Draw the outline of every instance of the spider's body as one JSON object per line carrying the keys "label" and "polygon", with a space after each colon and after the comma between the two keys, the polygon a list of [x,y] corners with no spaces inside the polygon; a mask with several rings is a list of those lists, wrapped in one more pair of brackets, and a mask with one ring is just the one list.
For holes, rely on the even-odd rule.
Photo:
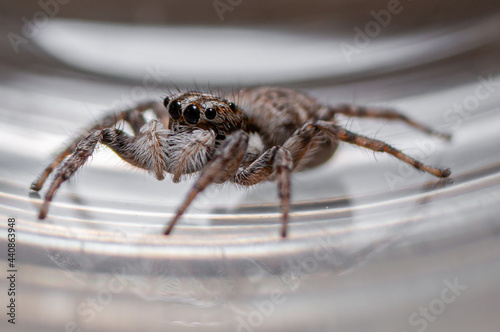
{"label": "spider's body", "polygon": [[[290,89],[261,87],[242,90],[239,95],[239,103],[244,109],[249,118],[249,128],[252,133],[256,133],[262,141],[265,150],[275,146],[282,146],[295,132],[308,123],[312,124],[323,118],[328,118],[331,123],[336,123],[329,109],[307,95]],[[323,163],[333,155],[338,145],[338,140],[328,140],[322,132],[317,132],[313,137],[306,138],[308,146],[301,152],[305,155],[294,164],[294,170],[300,170],[317,166]]]}
{"label": "spider's body", "polygon": [[[263,181],[276,180],[278,187],[283,218],[282,236],[286,237],[290,195],[290,175],[292,171],[316,166],[328,160],[335,151],[340,140],[376,151],[388,153],[420,170],[428,172],[438,177],[446,177],[450,175],[449,169],[440,169],[425,165],[383,142],[353,133],[337,125],[335,121],[336,114],[401,120],[428,133],[449,138],[394,111],[345,105],[332,107],[321,104],[305,94],[291,89],[270,87],[259,87],[241,90],[235,97],[237,105],[226,98],[198,92],[183,92],[165,98],[163,104],[155,102],[142,103],[131,109],[105,117],[90,129],[88,133],[77,138],[49,165],[38,179],[30,187],[38,191],[52,171],[61,164],[47,193],[39,215],[41,219],[45,218],[51,200],[61,183],[71,177],[86,161],[98,144],[107,145],[124,160],[137,167],[150,171],[160,180],[170,173],[174,182],[179,182],[183,174],[200,173],[196,182],[164,233],[169,234],[178,220],[198,193],[212,183],[232,182],[246,187]],[[135,132],[133,137],[114,126],[121,121],[127,121]],[[146,123],[141,113],[151,108],[158,118]]]}

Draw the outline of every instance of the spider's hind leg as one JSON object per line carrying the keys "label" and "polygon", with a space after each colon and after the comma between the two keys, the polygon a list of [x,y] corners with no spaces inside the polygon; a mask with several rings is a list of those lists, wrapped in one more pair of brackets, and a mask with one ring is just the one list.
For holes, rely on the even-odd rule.
{"label": "spider's hind leg", "polygon": [[440,132],[414,120],[399,112],[393,109],[386,108],[366,107],[346,104],[334,107],[329,107],[326,113],[320,120],[331,121],[335,114],[342,114],[346,116],[353,117],[372,118],[401,121],[416,129],[420,130],[428,134],[447,140],[451,140],[451,134]]}
{"label": "spider's hind leg", "polygon": [[452,174],[451,173],[450,169],[441,169],[426,165],[419,161],[407,155],[384,142],[353,133],[339,126],[327,121],[318,121],[315,125],[332,139],[339,140],[373,150],[379,152],[384,152],[392,155],[402,161],[412,166],[418,170],[427,172],[437,177],[445,178]]}

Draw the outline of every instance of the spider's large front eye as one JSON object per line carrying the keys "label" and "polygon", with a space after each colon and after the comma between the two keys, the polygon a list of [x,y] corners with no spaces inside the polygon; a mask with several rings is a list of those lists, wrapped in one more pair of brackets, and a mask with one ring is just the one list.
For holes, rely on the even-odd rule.
{"label": "spider's large front eye", "polygon": [[217,113],[215,109],[211,108],[207,108],[205,111],[205,117],[210,120],[215,118]]}
{"label": "spider's large front eye", "polygon": [[184,110],[183,114],[184,118],[187,122],[191,124],[195,124],[199,122],[200,116],[200,110],[198,106],[194,104],[189,104]]}
{"label": "spider's large front eye", "polygon": [[181,115],[181,105],[179,101],[177,100],[171,102],[168,108],[169,113],[172,118],[172,119],[176,120],[180,119]]}

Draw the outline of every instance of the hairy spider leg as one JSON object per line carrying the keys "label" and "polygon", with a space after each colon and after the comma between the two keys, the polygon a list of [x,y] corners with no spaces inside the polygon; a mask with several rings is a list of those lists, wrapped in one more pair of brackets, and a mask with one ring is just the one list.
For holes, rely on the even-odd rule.
{"label": "hairy spider leg", "polygon": [[171,220],[164,233],[166,235],[170,234],[175,225],[185,211],[198,194],[203,191],[206,187],[212,183],[220,183],[224,182],[236,172],[245,155],[248,145],[249,136],[244,131],[238,130],[231,134],[226,140],[220,150],[217,151],[212,158],[201,171],[199,176],[183,202],[178,209],[177,213]]}
{"label": "hairy spider leg", "polygon": [[87,137],[88,133],[97,130],[113,127],[120,121],[124,121],[130,124],[136,136],[140,136],[140,129],[145,123],[142,113],[151,108],[155,114],[161,119],[164,126],[168,126],[168,116],[162,108],[162,104],[154,101],[149,101],[147,102],[141,103],[130,109],[125,110],[115,114],[111,114],[104,117],[88,130],[86,134],[81,134],[70,143],[67,148],[58,154],[51,164],[48,165],[42,173],[31,185],[30,189],[37,191],[41,190],[42,187],[48,177],[54,170],[65,158],[76,150],[79,142]]}
{"label": "hairy spider leg", "polygon": [[[151,171],[156,174],[157,178],[163,177],[163,171],[168,167],[165,165],[164,146],[157,146],[158,135],[157,131],[163,128],[156,120],[152,120],[144,126],[139,136],[130,136],[117,128],[108,128],[95,130],[76,144],[76,147],[69,157],[65,159],[57,171],[44,199],[39,215],[39,219],[45,219],[51,201],[55,193],[63,182],[70,178],[79,168],[83,166],[88,159],[93,153],[98,143],[106,145],[112,149],[115,153],[125,161],[137,167]],[[146,150],[147,156],[138,152],[143,151],[144,144],[148,144],[150,148]]]}
{"label": "hairy spider leg", "polygon": [[250,186],[266,180],[275,172],[280,202],[280,209],[282,216],[282,222],[281,237],[287,237],[290,206],[291,184],[291,174],[293,170],[300,162],[312,144],[314,144],[314,138],[320,130],[311,124],[307,124],[295,131],[293,135],[281,146],[274,146],[263,152],[260,156],[244,167],[240,168],[230,181],[239,185]]}
{"label": "hairy spider leg", "polygon": [[282,237],[286,237],[287,233],[287,226],[289,218],[291,183],[290,179],[293,168],[293,159],[290,152],[285,148],[281,146],[274,146],[263,153],[252,162],[244,167],[239,168],[237,172],[229,181],[239,185],[247,186],[251,186],[266,180],[275,172],[278,188],[278,193],[280,201],[280,209],[282,216],[282,228],[281,233]]}
{"label": "hairy spider leg", "polygon": [[79,144],[74,143],[76,147],[70,156],[63,163],[56,173],[52,182],[45,196],[38,218],[43,219],[46,217],[50,203],[55,193],[63,182],[70,178],[86,161],[93,152],[95,147],[100,141],[102,138],[103,130],[96,130],[82,140],[77,143]]}
{"label": "hairy spider leg", "polygon": [[280,201],[280,209],[282,216],[282,222],[281,235],[284,239],[287,235],[287,234],[290,206],[291,180],[291,173],[293,168],[293,164],[292,157],[289,151],[284,148],[280,148],[277,153],[275,163],[276,172],[278,187],[278,193]]}
{"label": "hairy spider leg", "polygon": [[290,188],[290,176],[292,171],[300,162],[308,150],[310,150],[318,141],[316,140],[321,133],[331,139],[337,141],[343,141],[354,144],[380,152],[384,152],[388,153],[420,170],[426,171],[438,177],[448,177],[451,173],[449,169],[440,169],[425,165],[383,142],[352,133],[339,126],[327,121],[319,121],[315,123],[308,123],[304,125],[299,129],[281,146],[275,146],[267,150],[258,158],[245,168],[240,168],[231,181],[240,185],[250,186],[267,179],[275,170],[277,179],[279,195],[281,203],[282,221],[281,237],[286,237],[289,214]]}
{"label": "hairy spider leg", "polygon": [[412,127],[434,136],[447,140],[452,139],[450,134],[437,131],[425,125],[418,122],[395,110],[391,109],[358,106],[349,104],[346,104],[333,107],[329,107],[326,114],[319,119],[330,122],[335,114],[341,114],[352,117],[377,118],[391,120],[396,120],[404,122]]}
{"label": "hairy spider leg", "polygon": [[241,162],[243,161],[248,144],[248,135],[243,132],[239,131],[230,136],[221,149],[201,172],[197,180],[163,234],[169,235],[177,222],[196,196],[206,188],[209,184],[223,182],[229,179],[233,183],[245,186],[250,186],[266,180],[275,172],[278,186],[278,192],[280,200],[280,210],[282,214],[282,223],[281,236],[286,238],[287,234],[290,207],[291,173],[305,154],[319,130],[315,125],[307,124],[295,132],[282,146],[275,146],[265,151],[255,160],[245,162],[246,166],[240,167]]}
{"label": "hairy spider leg", "polygon": [[373,139],[357,134],[351,132],[341,127],[330,122],[322,121],[315,122],[315,124],[319,129],[332,139],[338,140],[353,144],[379,152],[384,152],[392,155],[402,161],[410,165],[419,170],[427,172],[437,177],[443,178],[448,177],[451,173],[450,169],[441,169],[426,165],[421,162],[416,160],[393,147],[381,141]]}

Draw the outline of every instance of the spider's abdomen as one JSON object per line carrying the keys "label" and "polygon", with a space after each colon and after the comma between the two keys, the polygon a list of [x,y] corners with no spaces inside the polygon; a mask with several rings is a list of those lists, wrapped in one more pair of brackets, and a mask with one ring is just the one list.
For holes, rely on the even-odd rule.
{"label": "spider's abdomen", "polygon": [[[292,89],[276,87],[260,87],[241,90],[238,95],[238,104],[245,112],[249,119],[249,130],[258,134],[262,140],[266,148],[284,144],[297,130],[301,128],[307,123],[313,123],[320,119],[320,115],[326,111],[325,107],[314,99],[306,94]],[[338,143],[327,139],[320,134],[314,137],[314,141],[310,142],[309,147],[296,169],[302,169],[314,167],[328,160],[335,151],[337,147]]]}
{"label": "spider's abdomen", "polygon": [[308,122],[313,122],[318,120],[318,112],[323,107],[312,98],[305,94],[295,90],[285,88],[273,87],[259,87],[240,90],[238,97],[238,104],[245,112],[249,119],[249,126],[251,131],[258,132],[262,138],[266,146],[282,145],[294,132]]}

